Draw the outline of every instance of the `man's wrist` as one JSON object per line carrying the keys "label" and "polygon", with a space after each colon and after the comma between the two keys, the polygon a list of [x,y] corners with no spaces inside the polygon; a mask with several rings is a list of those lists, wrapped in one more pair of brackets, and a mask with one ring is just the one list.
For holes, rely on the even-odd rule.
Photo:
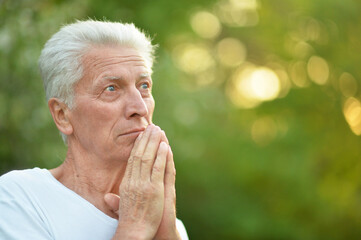
{"label": "man's wrist", "polygon": [[176,229],[173,233],[168,235],[169,236],[157,237],[152,240],[182,240],[182,239],[178,231]]}
{"label": "man's wrist", "polygon": [[134,226],[130,227],[128,226],[130,225],[125,226],[121,224],[118,224],[117,230],[115,236],[114,234],[113,240],[149,240],[153,239],[155,233],[151,233],[154,231],[149,230],[145,230],[148,229],[150,228],[148,227],[140,227],[134,228]]}

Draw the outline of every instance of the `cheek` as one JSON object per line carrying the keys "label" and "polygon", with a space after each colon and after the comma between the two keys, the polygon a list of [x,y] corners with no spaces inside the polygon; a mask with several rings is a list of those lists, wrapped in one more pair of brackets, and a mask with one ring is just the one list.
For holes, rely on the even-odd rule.
{"label": "cheek", "polygon": [[152,98],[146,99],[145,102],[148,109],[148,113],[151,121],[151,117],[152,118],[155,106],[155,102],[153,96]]}
{"label": "cheek", "polygon": [[80,102],[77,106],[77,107],[74,112],[73,123],[80,129],[84,128],[88,128],[91,131],[96,131],[96,129],[98,129],[103,128],[100,126],[106,126],[106,123],[112,120],[114,114],[112,114],[113,108],[110,106],[97,106],[100,104],[95,104],[88,102]]}

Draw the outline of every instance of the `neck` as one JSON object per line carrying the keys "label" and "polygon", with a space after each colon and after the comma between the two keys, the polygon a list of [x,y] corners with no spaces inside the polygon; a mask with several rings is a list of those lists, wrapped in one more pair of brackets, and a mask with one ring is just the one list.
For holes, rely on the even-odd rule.
{"label": "neck", "polygon": [[123,159],[114,161],[108,161],[105,159],[100,159],[92,154],[87,154],[83,151],[75,151],[70,145],[69,147],[65,161],[59,167],[49,170],[55,178],[65,186],[73,191],[91,203],[106,214],[112,217],[116,218],[116,216],[107,206],[104,201],[104,195],[107,193],[114,193],[119,195],[119,186],[123,178],[127,162],[127,159]]}

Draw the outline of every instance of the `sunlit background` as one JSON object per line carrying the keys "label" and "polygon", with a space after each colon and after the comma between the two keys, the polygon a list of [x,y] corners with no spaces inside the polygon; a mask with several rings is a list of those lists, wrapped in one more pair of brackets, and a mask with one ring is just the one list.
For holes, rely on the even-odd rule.
{"label": "sunlit background", "polygon": [[177,170],[177,199],[178,217],[184,221],[191,239],[243,239],[247,240],[280,239],[316,240],[321,239],[361,239],[361,101],[360,89],[361,79],[361,2],[356,0],[192,0],[177,1],[161,0],[146,1],[86,0],[73,1],[57,0],[0,0],[0,173],[35,166],[53,168],[61,163],[65,155],[65,148],[48,112],[37,64],[37,59],[46,40],[64,24],[79,19],[96,18],[116,21],[133,22],[147,32],[159,46],[153,77],[156,103],[155,122],[166,131],[174,152]]}

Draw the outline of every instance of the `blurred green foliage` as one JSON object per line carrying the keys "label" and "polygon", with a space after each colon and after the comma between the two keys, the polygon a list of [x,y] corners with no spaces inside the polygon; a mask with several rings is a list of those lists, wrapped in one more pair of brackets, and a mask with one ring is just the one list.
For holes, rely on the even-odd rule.
{"label": "blurred green foliage", "polygon": [[[361,142],[358,136],[361,122],[360,88],[361,36],[361,2],[354,0],[275,0],[271,1],[233,0],[134,1],[56,0],[0,0],[0,174],[15,169],[38,167],[53,168],[60,164],[64,158],[66,150],[48,111],[36,61],[46,40],[64,24],[80,19],[94,18],[134,23],[154,38],[154,43],[160,45],[154,73],[156,108],[154,121],[166,131],[174,152],[177,168],[178,215],[185,224],[191,239],[328,239],[361,239]],[[282,74],[289,87],[279,90],[284,93],[268,101],[261,101],[255,106],[242,109],[226,91],[238,70],[251,65],[266,68]],[[220,41],[226,38],[236,39],[245,47],[243,60],[233,66],[224,65],[217,54]],[[204,22],[194,17],[200,12],[212,17]],[[187,54],[190,45],[200,53]]]}

